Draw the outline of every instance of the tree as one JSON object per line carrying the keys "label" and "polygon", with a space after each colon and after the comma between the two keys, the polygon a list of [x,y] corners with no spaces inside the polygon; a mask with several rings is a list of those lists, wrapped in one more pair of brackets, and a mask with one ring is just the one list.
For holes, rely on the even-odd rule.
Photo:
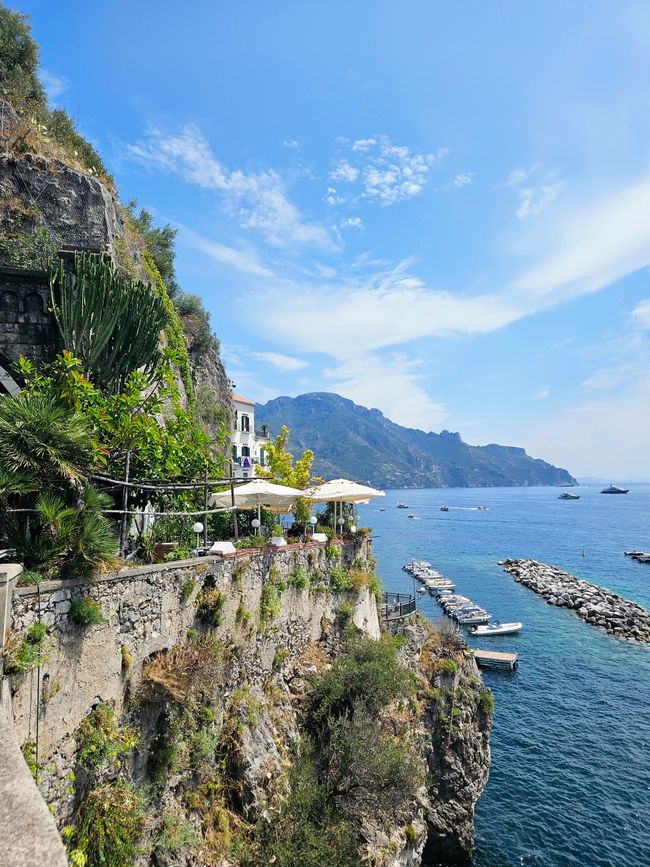
{"label": "tree", "polygon": [[[315,454],[309,449],[304,451],[301,457],[294,462],[294,456],[288,449],[290,431],[284,424],[273,442],[264,447],[267,459],[265,467],[257,466],[256,471],[257,476],[271,480],[278,484],[303,490],[312,484],[317,483],[321,480],[312,477],[311,470]],[[310,504],[308,498],[302,498],[297,501],[294,512],[297,522],[304,522],[308,520],[310,512]]]}
{"label": "tree", "polygon": [[19,108],[30,102],[45,106],[45,93],[37,75],[39,52],[37,43],[32,39],[28,16],[18,12],[13,12],[0,3],[0,85],[9,90],[9,95]]}

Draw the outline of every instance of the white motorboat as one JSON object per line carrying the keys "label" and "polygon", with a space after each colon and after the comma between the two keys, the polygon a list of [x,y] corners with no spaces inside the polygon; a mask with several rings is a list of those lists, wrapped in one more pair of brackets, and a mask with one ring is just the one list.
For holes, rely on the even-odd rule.
{"label": "white motorboat", "polygon": [[481,625],[474,627],[470,634],[483,637],[494,635],[507,635],[519,632],[523,627],[522,622],[514,622],[502,623],[496,619],[494,622],[488,625]]}

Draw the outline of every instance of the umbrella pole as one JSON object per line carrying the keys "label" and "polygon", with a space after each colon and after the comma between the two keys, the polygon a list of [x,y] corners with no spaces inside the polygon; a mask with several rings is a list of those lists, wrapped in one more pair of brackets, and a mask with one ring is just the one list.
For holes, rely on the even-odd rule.
{"label": "umbrella pole", "polygon": [[260,526],[258,527],[256,531],[258,535],[260,534],[261,524],[261,507],[258,503],[257,511],[257,515],[259,523],[260,521]]}

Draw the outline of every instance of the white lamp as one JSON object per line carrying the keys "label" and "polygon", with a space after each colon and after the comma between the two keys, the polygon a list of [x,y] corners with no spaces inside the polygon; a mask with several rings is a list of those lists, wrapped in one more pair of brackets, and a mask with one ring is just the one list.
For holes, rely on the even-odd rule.
{"label": "white lamp", "polygon": [[315,531],[315,527],[317,523],[317,519],[314,515],[309,518],[309,523],[311,524],[312,528],[312,535],[313,537]]}
{"label": "white lamp", "polygon": [[357,530],[357,529],[356,525],[352,524],[349,529],[352,534],[356,534]]}
{"label": "white lamp", "polygon": [[252,527],[254,528],[256,536],[258,533],[259,535],[259,530],[261,523],[259,519],[258,518],[254,518],[251,523]]}
{"label": "white lamp", "polygon": [[196,540],[196,546],[198,551],[199,545],[199,535],[204,531],[204,526],[201,522],[197,522],[193,525],[192,530],[196,535],[197,539]]}

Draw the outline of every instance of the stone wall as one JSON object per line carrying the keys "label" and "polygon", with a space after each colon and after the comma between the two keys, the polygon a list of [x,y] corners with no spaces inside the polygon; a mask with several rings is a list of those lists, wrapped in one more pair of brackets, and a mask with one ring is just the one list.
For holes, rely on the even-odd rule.
{"label": "stone wall", "polygon": [[46,275],[42,272],[7,268],[0,267],[0,363],[14,361],[21,355],[34,359],[41,359],[57,348],[58,336],[54,318],[48,313],[49,301],[49,292]]}
{"label": "stone wall", "polygon": [[[340,559],[328,557],[323,543],[310,543],[216,558],[207,558],[135,568],[100,577],[91,583],[84,581],[47,582],[38,587],[16,588],[13,599],[13,630],[21,632],[40,617],[47,625],[52,644],[40,673],[41,707],[37,707],[37,672],[21,676],[12,683],[14,730],[19,745],[35,739],[37,712],[39,721],[40,788],[46,800],[55,807],[59,822],[69,821],[75,800],[70,778],[75,766],[75,730],[95,705],[106,702],[121,716],[130,697],[137,693],[144,663],[154,654],[186,641],[188,630],[196,625],[196,598],[202,589],[218,589],[226,596],[216,636],[226,643],[238,634],[246,659],[246,680],[256,680],[271,671],[276,650],[283,648],[292,658],[310,641],[319,641],[324,630],[330,629],[343,596],[330,590],[331,567],[368,561],[369,543],[361,538],[342,546]],[[296,566],[315,577],[305,590],[288,586],[282,594],[280,610],[269,631],[252,628],[244,635],[239,625],[237,611],[243,607],[257,622],[263,585],[271,580],[287,582]],[[374,638],[380,635],[374,598],[365,587],[355,597],[354,623]],[[86,627],[72,623],[69,616],[72,600],[89,595],[100,604],[107,623]],[[124,655],[131,661],[127,670]]]}

